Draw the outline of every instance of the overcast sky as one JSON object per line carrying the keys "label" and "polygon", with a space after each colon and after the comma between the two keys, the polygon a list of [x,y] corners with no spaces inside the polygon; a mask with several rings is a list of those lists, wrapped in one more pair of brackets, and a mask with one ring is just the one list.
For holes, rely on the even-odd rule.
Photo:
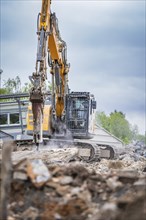
{"label": "overcast sky", "polygon": [[[98,0],[92,1],[88,0],[84,1],[72,0],[52,0],[52,12],[55,12],[58,18],[60,31],[62,39],[67,42],[68,56],[68,61],[71,65],[69,76],[69,86],[72,91],[89,91],[95,95],[97,102],[97,110],[103,111],[107,114],[115,110],[124,112],[128,120],[132,125],[137,124],[139,128],[140,133],[144,134],[145,128],[145,57],[146,51],[145,32],[146,4],[145,0],[118,0],[110,1]],[[31,75],[35,68],[37,45],[37,38],[36,31],[37,15],[41,9],[41,0],[8,0],[1,0],[1,17],[0,21],[1,27],[1,67],[3,70],[2,77],[2,81],[10,78],[14,78],[19,75],[23,83],[29,82],[28,76]],[[48,69],[48,79],[51,80]]]}

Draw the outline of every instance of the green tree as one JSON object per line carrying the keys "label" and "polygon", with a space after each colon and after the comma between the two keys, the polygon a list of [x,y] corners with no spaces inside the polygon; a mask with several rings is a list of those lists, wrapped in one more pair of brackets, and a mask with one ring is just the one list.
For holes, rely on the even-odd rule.
{"label": "green tree", "polygon": [[8,80],[4,80],[3,88],[0,89],[0,93],[3,94],[19,93],[25,93],[29,92],[32,86],[32,84],[30,83],[25,83],[23,87],[21,85],[21,80],[19,76],[16,76],[16,78],[11,78],[13,79],[9,78]]}
{"label": "green tree", "polygon": [[[30,92],[32,85],[32,83],[30,82],[25,83],[23,87],[21,85],[21,80],[19,76],[16,76],[16,78],[11,78],[13,79],[9,78],[8,80],[4,80],[3,88],[0,90],[1,94],[5,94],[18,93],[22,93],[20,92],[25,93]],[[46,84],[46,89],[50,91],[52,90],[52,85],[50,81],[47,81]]]}
{"label": "green tree", "polygon": [[110,118],[107,116],[106,115],[104,112],[97,112],[96,117],[97,124],[98,124],[104,128],[108,131],[110,131]]}
{"label": "green tree", "polygon": [[123,141],[123,142],[127,144],[131,141],[132,137],[132,135],[131,128],[129,123],[126,119],[124,114],[115,110],[116,111],[112,112],[108,117],[104,112],[97,112],[96,119],[97,123],[100,125],[112,134]]}
{"label": "green tree", "polygon": [[132,126],[131,125],[132,138],[132,140],[136,141],[139,133],[138,128],[138,126],[136,125]]}
{"label": "green tree", "polygon": [[29,93],[31,89],[32,85],[31,83],[25,83],[21,90],[22,93]]}
{"label": "green tree", "polygon": [[0,94],[2,95],[3,94],[7,94],[8,92],[6,88],[0,88]]}
{"label": "green tree", "polygon": [[8,94],[13,93],[17,93],[21,91],[21,81],[19,76],[16,76],[15,80],[14,78],[10,79],[10,78],[6,81],[4,81],[4,87],[7,91]]}
{"label": "green tree", "polygon": [[126,115],[121,112],[117,112],[115,109],[115,112],[111,113],[110,116],[110,132],[120,139],[125,143],[127,144],[131,141],[132,137],[132,133],[131,131],[129,122],[126,120],[125,116]]}

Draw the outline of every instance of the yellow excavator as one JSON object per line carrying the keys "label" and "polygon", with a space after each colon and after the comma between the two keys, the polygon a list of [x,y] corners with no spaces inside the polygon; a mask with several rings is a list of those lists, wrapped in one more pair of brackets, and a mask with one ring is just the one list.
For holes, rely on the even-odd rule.
{"label": "yellow excavator", "polygon": [[[37,25],[38,44],[37,51],[36,66],[35,71],[30,78],[32,84],[32,88],[30,92],[30,100],[31,104],[28,108],[27,121],[27,135],[33,135],[33,140],[38,149],[39,144],[43,142],[44,138],[47,138],[48,142],[52,139],[58,143],[58,145],[63,144],[70,146],[72,144],[80,149],[80,155],[84,160],[89,161],[100,157],[101,149],[102,146],[102,153],[105,149],[105,154],[109,158],[113,158],[115,154],[113,148],[107,145],[101,146],[96,141],[92,141],[94,126],[94,115],[96,107],[95,97],[88,92],[70,92],[68,84],[68,74],[70,65],[67,61],[67,47],[66,42],[62,40],[58,25],[58,20],[55,14],[51,12],[51,0],[42,0],[42,4],[41,13],[38,14]],[[52,83],[51,81],[52,88],[49,94],[46,89],[47,75],[47,66],[49,66],[52,77]]]}

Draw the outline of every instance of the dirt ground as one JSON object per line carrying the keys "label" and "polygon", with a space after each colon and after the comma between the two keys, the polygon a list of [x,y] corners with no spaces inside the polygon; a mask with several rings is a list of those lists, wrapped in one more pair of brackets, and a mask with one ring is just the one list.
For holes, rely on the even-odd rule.
{"label": "dirt ground", "polygon": [[[87,163],[80,161],[77,157],[78,148],[58,149],[50,149],[46,147],[38,152],[33,149],[28,151],[28,150],[12,152],[10,161],[12,162],[9,178],[9,185],[7,185],[7,193],[6,213],[5,218],[9,220],[25,220],[29,219],[36,220],[105,220],[144,220],[146,215],[146,160],[143,156],[136,159],[132,155],[128,154],[123,155],[120,159],[114,160],[109,160],[103,159],[98,162]],[[2,171],[1,180],[5,178],[5,172]],[[9,167],[5,167],[6,171]]]}

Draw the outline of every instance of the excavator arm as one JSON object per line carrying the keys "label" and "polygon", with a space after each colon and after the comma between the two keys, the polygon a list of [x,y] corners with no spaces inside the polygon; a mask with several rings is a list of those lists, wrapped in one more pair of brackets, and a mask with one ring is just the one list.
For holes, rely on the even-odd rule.
{"label": "excavator arm", "polygon": [[35,71],[30,78],[32,84],[32,88],[30,94],[30,100],[32,104],[33,122],[33,139],[37,146],[42,142],[42,135],[43,113],[46,95],[47,66],[47,51],[48,53],[48,64],[50,68],[50,72],[52,76],[52,107],[51,120],[53,129],[56,130],[58,122],[64,123],[65,119],[65,98],[68,91],[68,87],[67,83],[68,81],[67,74],[69,70],[69,65],[67,62],[66,54],[67,49],[66,44],[61,38],[60,33],[58,26],[58,21],[56,17],[55,13],[51,13],[51,9],[50,8],[51,4],[51,0],[42,0],[42,7],[41,12],[38,16],[38,28],[37,32],[38,38],[38,43],[36,63]]}
{"label": "excavator arm", "polygon": [[51,68],[50,72],[52,75],[52,98],[53,118],[52,116],[54,127],[56,127],[55,123],[59,121],[63,121],[65,116],[65,103],[66,95],[68,92],[68,77],[69,65],[67,62],[67,57],[66,55],[67,51],[67,47],[65,42],[61,39],[60,32],[58,26],[58,21],[55,14],[56,13],[51,14],[51,33],[48,39],[48,57],[49,65]]}

